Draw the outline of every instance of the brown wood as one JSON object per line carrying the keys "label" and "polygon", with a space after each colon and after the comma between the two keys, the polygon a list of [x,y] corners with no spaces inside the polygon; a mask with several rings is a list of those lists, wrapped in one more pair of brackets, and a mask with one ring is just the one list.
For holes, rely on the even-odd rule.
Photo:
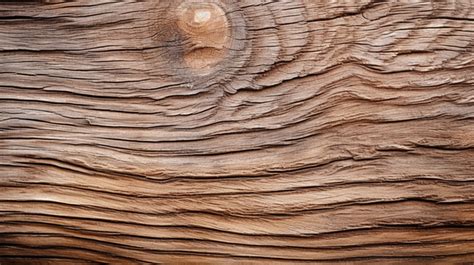
{"label": "brown wood", "polygon": [[329,264],[474,264],[474,2],[469,0],[441,1],[296,0],[280,1],[254,0],[185,0],[133,1],[87,0],[81,1],[0,1],[0,264],[134,264],[138,263],[193,264],[285,264],[306,263]]}

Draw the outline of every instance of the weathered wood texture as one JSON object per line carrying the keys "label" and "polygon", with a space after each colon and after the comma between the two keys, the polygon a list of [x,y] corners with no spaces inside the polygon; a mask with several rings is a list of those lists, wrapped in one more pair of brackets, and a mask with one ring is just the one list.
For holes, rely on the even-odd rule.
{"label": "weathered wood texture", "polygon": [[474,260],[474,7],[472,0],[440,1],[342,1],[313,0],[271,1],[256,0],[161,1],[130,1],[94,0],[86,1],[0,1],[0,264],[180,263],[189,264],[317,263],[384,264],[472,264]]}

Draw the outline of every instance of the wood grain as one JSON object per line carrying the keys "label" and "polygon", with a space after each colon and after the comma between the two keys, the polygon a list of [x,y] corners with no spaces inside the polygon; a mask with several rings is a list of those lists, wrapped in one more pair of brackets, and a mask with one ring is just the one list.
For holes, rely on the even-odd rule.
{"label": "wood grain", "polygon": [[474,264],[474,2],[470,0],[421,1],[235,0],[134,1],[86,0],[78,1],[0,1],[0,264],[297,264]]}

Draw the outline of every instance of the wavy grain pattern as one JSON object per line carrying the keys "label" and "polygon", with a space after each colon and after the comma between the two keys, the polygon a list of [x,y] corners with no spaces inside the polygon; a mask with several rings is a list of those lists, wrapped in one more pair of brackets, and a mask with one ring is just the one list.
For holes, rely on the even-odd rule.
{"label": "wavy grain pattern", "polygon": [[0,264],[299,264],[474,264],[474,2],[470,0],[431,1],[319,0],[271,1],[267,0],[145,1],[84,0],[80,1],[0,1]]}

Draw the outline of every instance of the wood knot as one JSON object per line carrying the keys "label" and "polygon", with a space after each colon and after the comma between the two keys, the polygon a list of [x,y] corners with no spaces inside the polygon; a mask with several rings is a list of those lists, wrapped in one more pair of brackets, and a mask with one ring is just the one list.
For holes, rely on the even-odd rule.
{"label": "wood knot", "polygon": [[179,28],[190,45],[184,55],[184,60],[187,66],[202,73],[208,73],[211,68],[224,59],[230,42],[231,34],[228,20],[225,12],[217,3],[193,0],[187,0],[177,7],[177,23]]}

